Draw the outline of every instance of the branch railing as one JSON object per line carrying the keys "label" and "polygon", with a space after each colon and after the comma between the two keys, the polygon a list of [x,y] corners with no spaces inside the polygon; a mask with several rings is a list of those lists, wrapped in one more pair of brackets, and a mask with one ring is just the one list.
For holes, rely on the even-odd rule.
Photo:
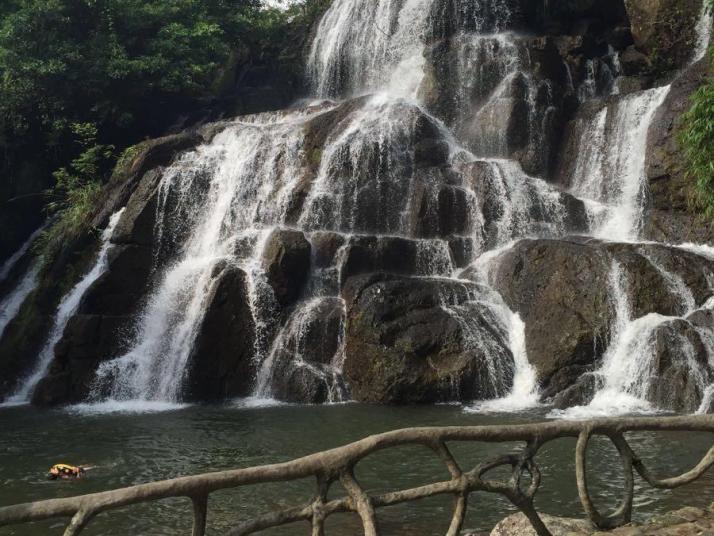
{"label": "branch railing", "polygon": [[[624,434],[628,432],[714,432],[714,415],[697,416],[624,418],[583,421],[558,421],[535,424],[494,426],[409,428],[371,436],[345,446],[310,455],[289,462],[178,478],[70,498],[54,499],[0,508],[0,526],[65,517],[71,518],[63,536],[77,536],[97,514],[125,506],[176,497],[187,497],[193,502],[193,536],[205,536],[209,495],[215,491],[274,482],[284,482],[313,477],[316,482],[315,496],[304,506],[274,512],[243,521],[228,531],[229,536],[241,536],[301,521],[309,522],[312,536],[325,536],[325,519],[336,513],[357,513],[366,536],[380,535],[377,512],[380,508],[440,495],[453,495],[455,507],[446,536],[458,536],[463,527],[470,493],[482,491],[503,495],[526,516],[539,536],[552,536],[534,506],[534,498],[541,484],[542,474],[534,458],[545,444],[560,438],[577,438],[575,453],[577,488],[583,509],[595,528],[609,530],[630,523],[634,494],[634,471],[655,488],[672,489],[692,482],[702,476],[714,463],[714,445],[696,466],[684,474],[660,480],[653,476],[630,446]],[[356,464],[374,452],[406,445],[422,445],[432,450],[446,466],[450,476],[449,480],[377,495],[370,495],[359,482],[354,471]],[[624,482],[622,502],[614,513],[604,516],[594,504],[589,493],[587,479],[587,449],[592,436],[603,436],[611,440],[621,457]],[[481,463],[467,471],[462,468],[448,447],[448,442],[524,442],[523,449]],[[508,480],[488,479],[488,473],[505,466],[512,469]],[[337,481],[342,485],[347,495],[336,499],[328,499],[330,489]]]}

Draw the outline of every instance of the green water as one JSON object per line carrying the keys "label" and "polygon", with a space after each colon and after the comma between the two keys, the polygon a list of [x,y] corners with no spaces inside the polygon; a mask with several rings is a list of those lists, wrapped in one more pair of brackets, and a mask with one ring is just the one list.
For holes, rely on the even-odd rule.
{"label": "green water", "polygon": [[[544,420],[543,412],[515,415],[478,415],[466,413],[458,406],[382,407],[351,404],[335,406],[220,407],[190,407],[158,413],[91,414],[67,410],[42,411],[26,407],[0,409],[0,506],[35,500],[76,495],[178,476],[278,462],[353,441],[370,434],[413,425],[469,425]],[[270,510],[306,504],[313,490],[313,482],[296,482],[237,489],[213,494],[209,504],[209,534],[221,534],[238,521]],[[430,451],[422,447],[405,447],[370,456],[358,465],[357,476],[369,490],[397,489],[447,478],[446,470]],[[97,517],[84,535],[172,535],[190,533],[190,507],[187,500],[179,499],[120,509]],[[536,504],[542,512],[570,515],[581,515],[574,480],[574,440],[562,440],[545,447],[538,458],[544,477]],[[650,467],[667,476],[695,464],[711,444],[711,434],[643,434],[631,437],[632,445]],[[444,497],[378,511],[385,535],[443,535],[448,526],[451,499]],[[705,506],[714,500],[714,475],[709,474],[697,483],[673,492],[653,491],[638,481],[636,512],[639,518],[685,505]],[[593,480],[591,484],[603,506],[614,504],[622,483],[615,451],[603,441],[592,444],[589,461]],[[472,496],[467,525],[470,529],[489,530],[497,521],[514,510],[502,498],[477,493]],[[452,448],[465,469],[493,455],[505,452],[513,445],[454,444]],[[84,481],[52,482],[45,480],[45,471],[56,461],[97,466]],[[32,536],[62,534],[64,523],[56,522],[0,528],[0,536]],[[341,536],[360,533],[354,516],[340,515],[328,523],[329,533]],[[296,535],[309,534],[307,525],[299,524],[265,534]]]}

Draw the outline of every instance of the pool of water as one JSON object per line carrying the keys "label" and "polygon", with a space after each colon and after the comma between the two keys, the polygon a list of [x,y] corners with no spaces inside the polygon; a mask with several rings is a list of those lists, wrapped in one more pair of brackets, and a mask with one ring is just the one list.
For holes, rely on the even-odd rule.
{"label": "pool of water", "polygon": [[[42,410],[26,407],[0,408],[0,506],[35,500],[71,496],[179,476],[279,462],[354,441],[373,433],[417,425],[479,425],[542,421],[547,413],[536,411],[520,414],[471,414],[456,406],[383,407],[354,404],[327,406],[287,406],[257,407],[241,404],[233,406],[200,406],[164,408],[159,412],[132,412],[131,406],[114,413],[101,413],[88,408]],[[306,504],[315,489],[312,480],[229,490],[213,494],[209,503],[209,534],[222,534],[237,522],[271,510]],[[374,454],[358,464],[357,476],[368,490],[392,490],[449,478],[444,467],[426,447],[405,447]],[[94,535],[122,534],[163,535],[190,534],[191,517],[189,500],[177,499],[116,510],[97,517],[83,534]],[[562,515],[581,515],[574,479],[574,440],[565,439],[547,445],[538,457],[544,479],[536,501],[540,511]],[[694,465],[712,444],[711,434],[662,433],[630,435],[632,446],[657,474],[670,475]],[[380,510],[379,519],[386,535],[444,535],[450,519],[451,498],[442,497]],[[638,479],[635,512],[640,518],[685,505],[708,506],[714,499],[714,475],[708,474],[696,483],[676,491],[653,491]],[[594,441],[589,456],[591,487],[603,507],[614,506],[623,484],[615,451],[607,442]],[[502,498],[476,492],[470,501],[467,528],[486,531],[514,509]],[[468,444],[450,445],[465,470],[516,445]],[[97,466],[82,481],[52,482],[45,479],[47,468],[59,462]],[[32,536],[61,534],[65,524],[56,521],[0,528],[1,536]],[[359,524],[353,515],[339,515],[328,523],[328,533],[339,536],[359,534]],[[264,534],[293,535],[310,534],[306,524],[298,524]],[[331,497],[342,491],[335,488]]]}

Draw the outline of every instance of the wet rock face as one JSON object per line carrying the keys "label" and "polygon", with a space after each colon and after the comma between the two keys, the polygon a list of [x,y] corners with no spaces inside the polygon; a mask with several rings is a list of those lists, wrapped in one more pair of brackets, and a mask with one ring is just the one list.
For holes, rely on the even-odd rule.
{"label": "wet rock face", "polygon": [[197,335],[188,363],[185,393],[187,400],[206,401],[218,401],[250,394],[255,378],[254,346],[255,328],[248,298],[247,276],[243,270],[233,265],[221,263],[213,269],[217,280],[208,299],[208,305]]}
{"label": "wet rock face", "polygon": [[427,108],[456,132],[460,140],[470,149],[482,156],[511,157],[519,161],[526,172],[538,175],[546,174],[552,166],[557,146],[556,134],[563,121],[562,108],[567,71],[554,41],[549,39],[516,39],[506,36],[477,36],[461,35],[435,42],[426,51],[425,79],[420,89],[420,96]]}
{"label": "wet rock face", "polygon": [[[484,399],[505,394],[511,382],[513,359],[507,344],[506,334],[500,331],[486,308],[474,301],[475,285],[445,280],[403,277],[383,274],[373,274],[350,278],[343,292],[347,305],[344,375],[353,399],[361,401],[391,403],[434,402],[456,400]],[[488,370],[489,359],[500,361],[496,367],[503,375],[493,385]]]}
{"label": "wet rock face", "polygon": [[310,244],[302,232],[286,230],[276,230],[269,237],[263,253],[263,265],[265,269],[268,282],[273,289],[277,301],[283,306],[291,305],[298,298],[307,279],[310,267],[311,251]]}
{"label": "wet rock face", "polygon": [[346,393],[345,388],[340,379],[335,377],[333,364],[342,358],[341,349],[345,317],[344,304],[339,297],[318,298],[298,309],[288,321],[280,345],[276,348],[275,362],[270,379],[273,396],[281,401],[304,403],[321,403],[340,400]]}
{"label": "wet rock face", "polygon": [[70,318],[62,338],[55,347],[55,358],[46,377],[36,387],[32,401],[38,405],[51,405],[78,402],[89,396],[96,368],[100,362],[116,357],[126,350],[125,342],[133,324],[141,303],[147,291],[153,260],[151,248],[138,245],[120,245],[109,251],[108,270],[86,291],[75,315]]}
{"label": "wet rock face", "polygon": [[668,67],[682,67],[691,57],[691,53],[696,41],[695,27],[702,5],[701,0],[625,0],[625,4],[631,24],[631,30],[636,46],[647,54],[658,54]]}
{"label": "wet rock face", "polygon": [[669,94],[656,113],[649,131],[647,150],[647,166],[646,170],[650,192],[651,209],[648,213],[643,234],[648,239],[670,242],[681,242],[714,243],[714,232],[708,223],[691,211],[689,201],[692,191],[692,179],[687,175],[678,136],[683,124],[682,115],[690,108],[690,97],[705,81],[709,75],[708,60],[704,59],[682,72],[672,84]]}
{"label": "wet rock face", "polygon": [[[676,275],[691,292],[696,305],[701,305],[709,296],[708,278],[714,273],[714,263],[687,251],[656,245],[610,244],[589,240],[576,241],[524,240],[503,254],[495,261],[490,278],[509,306],[521,315],[526,325],[526,341],[529,360],[537,370],[544,398],[549,398],[575,384],[583,373],[594,370],[611,339],[612,329],[617,319],[616,293],[625,291],[631,320],[653,313],[664,315],[681,315],[687,311],[679,289],[664,276],[665,271]],[[589,401],[594,391],[588,380],[574,391],[563,393],[557,400],[558,406]],[[657,352],[664,364],[659,368],[662,373],[666,370],[679,381],[675,365],[665,364],[672,361],[667,352],[674,354],[682,348],[680,344],[668,344],[663,334]],[[700,344],[693,344],[693,354],[699,360],[706,359],[706,349]],[[613,263],[620,267],[622,282],[613,282]],[[682,407],[683,400],[668,402],[667,407]],[[651,399],[661,399],[662,395],[652,392]],[[696,401],[702,399],[699,395],[690,399]]]}
{"label": "wet rock face", "polygon": [[653,380],[648,387],[646,399],[659,408],[679,412],[691,413],[697,411],[704,397],[703,385],[709,385],[714,378],[714,372],[709,364],[706,343],[702,338],[711,336],[699,330],[692,323],[682,320],[675,320],[661,325],[652,336],[653,352],[652,372],[651,376]]}
{"label": "wet rock face", "polygon": [[564,389],[591,366],[604,349],[611,321],[608,294],[608,273],[610,266],[608,259],[595,249],[578,242],[528,240],[522,242],[502,255],[493,276],[493,283],[511,308],[520,314],[526,325],[526,341],[529,360],[537,370],[544,396],[548,397]]}

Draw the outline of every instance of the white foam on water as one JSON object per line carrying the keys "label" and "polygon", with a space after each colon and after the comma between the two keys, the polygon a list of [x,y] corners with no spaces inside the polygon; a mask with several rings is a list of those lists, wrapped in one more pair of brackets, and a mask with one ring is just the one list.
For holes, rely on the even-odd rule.
{"label": "white foam on water", "polygon": [[553,410],[547,414],[547,418],[553,418],[567,420],[583,420],[632,415],[654,415],[662,412],[648,402],[631,395],[617,391],[602,391],[602,396],[596,397],[588,406],[576,406],[563,410]]}
{"label": "white foam on water", "polygon": [[294,405],[268,397],[251,396],[252,397],[239,398],[232,401],[231,406],[244,409],[255,409],[287,406]]}
{"label": "white foam on water", "polygon": [[49,336],[43,348],[33,369],[14,394],[9,397],[8,402],[24,402],[29,401],[36,386],[47,372],[54,357],[54,347],[61,339],[68,321],[75,313],[86,291],[105,271],[107,267],[108,252],[111,246],[110,240],[124,210],[123,208],[111,216],[109,223],[102,236],[102,244],[95,263],[92,268],[62,299],[57,309]]}
{"label": "white foam on water", "polygon": [[112,399],[96,403],[85,403],[66,406],[63,410],[69,413],[87,416],[113,414],[136,414],[157,413],[180,410],[191,406],[189,404],[181,404],[157,401],[129,400],[110,400]]}

